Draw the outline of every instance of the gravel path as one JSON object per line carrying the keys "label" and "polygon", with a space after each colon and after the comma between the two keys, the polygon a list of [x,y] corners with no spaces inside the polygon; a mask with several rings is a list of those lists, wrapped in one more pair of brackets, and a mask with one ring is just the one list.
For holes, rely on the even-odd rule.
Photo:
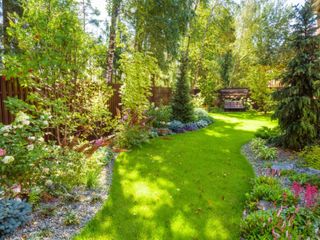
{"label": "gravel path", "polygon": [[[52,203],[41,204],[39,208],[33,212],[29,224],[19,229],[12,235],[4,239],[7,240],[19,240],[23,239],[34,240],[62,240],[71,239],[99,210],[102,206],[104,202],[108,197],[109,190],[112,182],[112,175],[114,160],[112,160],[103,170],[99,178],[100,183],[97,189],[90,190],[83,188],[74,189],[70,196],[73,196],[73,201],[67,202],[58,199]],[[66,215],[72,212],[77,218],[78,224],[67,226],[64,223]],[[44,216],[44,212],[43,209],[47,209],[45,214],[50,216]],[[54,209],[51,215],[49,209]]]}

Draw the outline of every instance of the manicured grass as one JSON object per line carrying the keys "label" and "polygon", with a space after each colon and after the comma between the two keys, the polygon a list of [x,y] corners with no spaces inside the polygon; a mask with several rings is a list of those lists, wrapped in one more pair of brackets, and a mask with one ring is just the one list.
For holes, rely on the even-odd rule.
{"label": "manicured grass", "polygon": [[249,182],[254,175],[252,168],[240,152],[241,146],[251,139],[255,130],[262,126],[270,126],[275,125],[266,117],[248,113],[228,113],[226,114],[212,114],[216,120],[214,124],[207,128],[194,132],[156,139],[139,149],[121,155],[116,161],[110,196],[103,208],[76,239],[113,239],[117,240],[186,239],[239,239],[239,224],[241,217],[246,193],[250,186]]}

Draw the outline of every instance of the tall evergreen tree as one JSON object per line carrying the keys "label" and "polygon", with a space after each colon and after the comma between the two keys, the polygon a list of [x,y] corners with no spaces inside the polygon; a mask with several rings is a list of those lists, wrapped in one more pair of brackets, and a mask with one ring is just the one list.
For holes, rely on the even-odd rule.
{"label": "tall evergreen tree", "polygon": [[187,70],[188,62],[187,57],[183,57],[181,62],[180,69],[180,74],[177,80],[176,84],[175,91],[172,102],[172,116],[174,120],[178,120],[185,123],[189,122],[193,120],[193,107],[191,102],[190,89],[187,78]]}
{"label": "tall evergreen tree", "polygon": [[274,94],[274,98],[279,101],[274,117],[278,119],[280,127],[283,132],[281,139],[281,143],[286,147],[293,149],[301,149],[305,146],[314,142],[318,136],[319,130],[317,126],[319,122],[319,93],[320,71],[320,65],[319,36],[315,34],[317,29],[316,24],[316,17],[313,11],[311,2],[307,1],[303,7],[296,9],[296,16],[293,35],[292,33],[291,47],[294,51],[295,55],[288,65],[282,80],[283,88]]}

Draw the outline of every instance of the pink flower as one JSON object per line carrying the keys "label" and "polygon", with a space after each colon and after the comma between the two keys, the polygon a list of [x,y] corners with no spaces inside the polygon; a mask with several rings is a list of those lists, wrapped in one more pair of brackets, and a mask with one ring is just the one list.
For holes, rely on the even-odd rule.
{"label": "pink flower", "polygon": [[303,190],[303,188],[298,182],[294,182],[292,188],[292,190],[296,198],[298,198],[300,194]]}
{"label": "pink flower", "polygon": [[103,139],[100,139],[96,140],[94,144],[98,147],[102,146],[104,144],[104,140]]}
{"label": "pink flower", "polygon": [[6,155],[6,150],[1,148],[0,149],[0,157],[2,157]]}
{"label": "pink flower", "polygon": [[304,198],[307,207],[311,207],[315,205],[316,203],[317,198],[318,194],[318,190],[316,186],[313,186],[309,184],[307,184],[306,189],[305,196],[305,200]]}

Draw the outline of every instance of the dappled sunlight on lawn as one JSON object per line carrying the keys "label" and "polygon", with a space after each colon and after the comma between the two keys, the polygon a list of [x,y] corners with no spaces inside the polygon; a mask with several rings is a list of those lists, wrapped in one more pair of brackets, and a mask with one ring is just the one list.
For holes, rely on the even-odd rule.
{"label": "dappled sunlight on lawn", "polygon": [[141,148],[127,153],[122,153],[116,161],[112,186],[109,198],[104,207],[90,223],[77,239],[122,239],[126,240],[177,239],[239,239],[239,226],[245,198],[244,194],[249,190],[250,180],[254,175],[251,167],[240,153],[241,146],[252,138],[254,129],[260,126],[270,124],[265,116],[249,119],[236,118],[236,115],[213,114],[216,120],[214,124],[205,129],[199,131],[162,138],[155,139]]}

